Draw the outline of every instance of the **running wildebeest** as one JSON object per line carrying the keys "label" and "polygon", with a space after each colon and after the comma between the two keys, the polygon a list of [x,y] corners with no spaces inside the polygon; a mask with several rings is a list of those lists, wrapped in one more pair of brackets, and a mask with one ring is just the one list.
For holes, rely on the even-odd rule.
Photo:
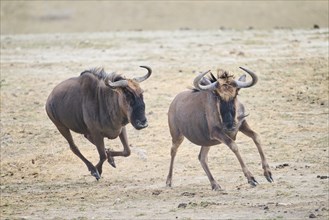
{"label": "running wildebeest", "polygon": [[210,78],[204,77],[209,71],[199,74],[194,80],[194,89],[180,93],[175,98],[170,106],[168,114],[168,120],[170,131],[172,138],[171,159],[168,177],[166,182],[167,186],[171,187],[174,161],[178,148],[183,141],[184,137],[193,143],[202,146],[198,157],[203,169],[206,173],[211,184],[212,190],[219,190],[220,186],[213,177],[208,167],[208,161],[207,156],[211,146],[222,143],[228,146],[235,154],[249,183],[254,187],[258,184],[251,172],[247,168],[238,150],[238,147],[235,142],[236,136],[239,131],[252,139],[257,147],[260,155],[265,177],[269,182],[273,182],[272,175],[261,146],[259,135],[250,128],[245,118],[246,117],[243,104],[238,101],[237,96],[240,89],[254,86],[258,80],[256,74],[251,71],[241,67],[239,67],[251,76],[252,80],[246,83],[246,75],[242,75],[238,80],[234,80],[233,76],[224,71],[215,78],[212,74]]}
{"label": "running wildebeest", "polygon": [[[140,66],[148,71],[146,75],[130,79],[126,79],[120,75],[114,73],[108,74],[103,69],[97,68],[82,72],[79,77],[75,77],[64,81],[55,87],[49,96],[46,105],[46,112],[59,131],[68,142],[71,150],[85,163],[92,175],[98,180],[101,176],[103,163],[107,159],[110,164],[115,167],[113,156],[129,156],[130,152],[125,125],[131,123],[135,129],[139,130],[148,126],[147,120],[145,116],[145,104],[143,98],[143,91],[138,84],[150,77],[152,70],[146,66]],[[95,166],[83,156],[74,142],[70,130],[84,135],[90,142],[96,146],[100,157],[98,164]],[[124,151],[113,151],[104,148],[104,138],[114,139],[119,136],[123,145]]]}

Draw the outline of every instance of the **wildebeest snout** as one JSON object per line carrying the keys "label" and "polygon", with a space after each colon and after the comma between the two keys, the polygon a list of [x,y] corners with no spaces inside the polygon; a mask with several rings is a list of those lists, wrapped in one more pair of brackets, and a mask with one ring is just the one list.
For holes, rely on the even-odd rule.
{"label": "wildebeest snout", "polygon": [[230,132],[230,131],[234,131],[236,128],[236,123],[232,122],[227,122],[229,123],[224,123],[224,130]]}
{"label": "wildebeest snout", "polygon": [[136,123],[135,128],[138,130],[145,128],[148,126],[148,122],[146,118],[142,120],[136,120]]}

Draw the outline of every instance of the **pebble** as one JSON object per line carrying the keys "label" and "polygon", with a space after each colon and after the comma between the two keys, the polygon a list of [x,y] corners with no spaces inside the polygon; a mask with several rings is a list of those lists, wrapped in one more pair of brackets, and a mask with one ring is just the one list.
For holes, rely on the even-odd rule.
{"label": "pebble", "polygon": [[312,212],[309,216],[309,218],[316,218],[316,217]]}
{"label": "pebble", "polygon": [[187,203],[180,203],[178,206],[178,208],[186,208],[187,207]]}

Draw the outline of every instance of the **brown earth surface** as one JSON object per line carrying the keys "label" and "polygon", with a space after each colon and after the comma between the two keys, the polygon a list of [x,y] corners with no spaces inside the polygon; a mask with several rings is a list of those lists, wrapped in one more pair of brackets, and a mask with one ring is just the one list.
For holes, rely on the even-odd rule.
{"label": "brown earth surface", "polygon": [[[329,127],[328,110],[329,102],[328,1],[157,1],[111,1],[5,1],[1,0],[1,84],[0,219],[306,219],[310,218],[329,219]],[[147,65],[153,68],[153,76],[141,85],[145,91],[144,98],[150,127],[139,131],[134,130],[131,125],[127,126],[132,152],[129,158],[116,158],[117,169],[104,164],[102,178],[98,181],[90,175],[85,165],[71,152],[67,143],[45,114],[44,105],[49,94],[56,84],[68,78],[78,76],[83,70],[102,65],[108,72],[116,71],[128,77],[144,74],[139,65]],[[240,151],[248,167],[260,184],[256,187],[249,186],[233,153],[224,145],[213,146],[208,157],[210,169],[223,190],[218,192],[212,191],[208,180],[197,158],[200,148],[185,140],[179,149],[175,163],[172,188],[166,188],[165,182],[169,166],[171,141],[167,123],[167,109],[176,94],[192,86],[192,82],[197,73],[210,69],[215,73],[218,68],[226,69],[236,76],[242,74],[238,66],[243,66],[255,71],[259,77],[259,83],[253,88],[241,90],[239,98],[246,106],[249,125],[261,135],[264,150],[273,173],[274,183],[268,183],[264,177],[257,150],[252,141],[243,135],[238,135],[237,142]],[[97,150],[82,135],[74,134],[75,141],[84,155],[95,164],[98,160]],[[106,140],[107,147],[118,150],[123,149],[119,140]],[[312,30],[315,25],[321,28]]]}
{"label": "brown earth surface", "polygon": [[[102,33],[1,35],[1,191],[0,219],[305,219],[313,217],[320,219],[329,219],[329,200],[328,110],[328,29],[311,30],[262,30],[164,31],[125,31]],[[128,77],[144,74],[139,65],[149,65],[153,70],[153,75],[143,85],[149,128],[138,131],[128,125],[128,135],[132,148],[132,155],[127,158],[116,158],[117,169],[104,164],[102,178],[98,181],[90,175],[84,164],[71,152],[67,143],[47,117],[44,107],[47,97],[56,84],[70,77],[78,76],[82,71],[91,67],[103,66],[107,72],[116,71]],[[165,181],[169,166],[171,141],[167,123],[167,109],[175,95],[191,86],[195,75],[201,71],[210,69],[215,73],[217,68],[225,69],[238,76],[242,74],[238,66],[243,66],[255,71],[259,77],[259,83],[251,88],[241,90],[239,98],[246,106],[249,124],[260,134],[275,182],[271,184],[264,178],[257,150],[252,141],[243,135],[238,135],[237,143],[245,162],[260,184],[256,187],[249,186],[233,153],[225,145],[213,146],[209,156],[209,167],[224,190],[217,192],[212,191],[208,180],[197,159],[200,148],[185,140],[178,151],[174,172],[172,188],[166,188]],[[82,153],[94,163],[98,161],[97,149],[80,135],[74,134],[74,138]],[[106,146],[119,150],[122,146],[118,140],[106,140]]]}
{"label": "brown earth surface", "polygon": [[256,29],[291,28],[298,29],[305,28],[309,29],[318,26],[322,28],[329,28],[329,2],[325,0],[259,1],[236,0],[232,1],[115,1],[60,1],[56,0],[48,1],[31,1],[9,0],[0,0],[1,12],[1,34],[57,33],[78,32],[103,32],[123,30],[163,30],[196,29],[206,30],[211,29],[243,29],[252,28]]}

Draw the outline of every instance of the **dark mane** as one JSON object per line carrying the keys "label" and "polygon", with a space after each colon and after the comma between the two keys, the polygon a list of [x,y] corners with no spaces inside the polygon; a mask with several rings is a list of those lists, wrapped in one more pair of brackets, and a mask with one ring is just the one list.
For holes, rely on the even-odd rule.
{"label": "dark mane", "polygon": [[[234,78],[234,75],[229,74],[229,72],[221,69],[218,69],[217,72],[217,77],[218,79],[222,79],[227,81],[231,78]],[[213,78],[215,77],[213,76],[212,76]]]}
{"label": "dark mane", "polygon": [[110,73],[106,73],[104,69],[99,67],[97,68],[92,68],[88,70],[83,71],[80,75],[86,74],[88,73],[92,74],[98,78],[99,80],[103,80],[107,79],[113,82],[117,81],[122,80],[125,78],[120,75],[115,73],[116,72]]}

